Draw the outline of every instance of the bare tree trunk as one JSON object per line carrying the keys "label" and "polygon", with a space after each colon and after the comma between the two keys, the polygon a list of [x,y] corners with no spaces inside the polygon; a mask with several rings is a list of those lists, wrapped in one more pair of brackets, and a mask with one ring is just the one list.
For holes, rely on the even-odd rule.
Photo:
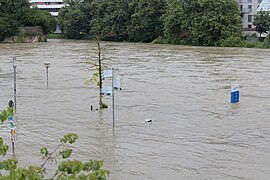
{"label": "bare tree trunk", "polygon": [[99,73],[99,103],[101,109],[103,107],[102,96],[102,69],[101,50],[99,38],[97,37],[96,41],[98,50],[98,57]]}

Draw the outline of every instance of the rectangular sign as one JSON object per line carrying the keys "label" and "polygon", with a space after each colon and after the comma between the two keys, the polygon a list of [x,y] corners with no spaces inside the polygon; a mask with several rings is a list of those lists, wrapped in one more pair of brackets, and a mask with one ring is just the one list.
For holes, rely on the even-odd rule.
{"label": "rectangular sign", "polygon": [[114,77],[114,89],[119,90],[121,91],[122,89],[122,82],[121,78],[117,76],[118,77]]}
{"label": "rectangular sign", "polygon": [[232,85],[231,88],[231,103],[235,103],[239,102],[240,96],[240,87],[237,83],[236,85]]}
{"label": "rectangular sign", "polygon": [[112,87],[102,87],[102,95],[109,95],[109,97],[112,93]]}
{"label": "rectangular sign", "polygon": [[112,77],[112,70],[103,70],[103,77],[106,78]]}

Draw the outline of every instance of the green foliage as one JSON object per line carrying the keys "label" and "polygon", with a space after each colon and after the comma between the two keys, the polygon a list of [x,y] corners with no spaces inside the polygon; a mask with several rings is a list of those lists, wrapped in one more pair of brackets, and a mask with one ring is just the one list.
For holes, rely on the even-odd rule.
{"label": "green foliage", "polygon": [[[29,167],[18,167],[18,161],[15,159],[8,159],[0,162],[0,171],[4,172],[5,176],[0,173],[0,179],[33,179],[37,180],[46,179],[57,179],[61,180],[72,179],[79,179],[102,180],[106,180],[109,176],[109,170],[102,170],[103,162],[104,161],[90,160],[84,163],[78,160],[64,160],[59,164],[57,168],[53,177],[47,177],[45,166],[49,160],[54,160],[59,154],[64,159],[66,159],[70,157],[72,153],[72,149],[65,148],[65,145],[75,143],[78,138],[77,134],[69,133],[60,139],[61,144],[60,144],[51,152],[45,147],[40,148],[40,152],[45,162],[40,166],[34,166],[30,165]],[[0,138],[0,156],[4,156],[8,150],[8,146],[4,144],[3,140],[4,139]],[[59,153],[56,151],[59,150]]]}
{"label": "green foliage", "polygon": [[88,26],[90,22],[88,18],[84,12],[82,10],[82,4],[78,4],[76,5],[62,8],[59,12],[58,23],[62,32],[65,36],[66,38],[71,39],[79,39],[81,38],[83,34],[87,33],[88,30],[89,32],[89,28]]}
{"label": "green foliage", "polygon": [[195,13],[191,20],[192,20],[191,26],[192,40],[193,44],[198,45],[215,46],[219,46],[223,40],[231,36],[240,37],[240,33],[241,31],[240,27],[241,23],[239,13],[239,8],[237,2],[234,0],[200,0],[195,4],[197,5]]}
{"label": "green foliage", "polygon": [[72,153],[72,149],[65,149],[59,153],[62,155],[62,158],[69,158],[70,157]]}
{"label": "green foliage", "polygon": [[69,143],[71,144],[75,143],[78,138],[78,135],[73,133],[70,133],[65,135],[63,136],[65,137],[61,138],[60,142],[65,143]]}
{"label": "green foliage", "polygon": [[13,107],[8,107],[7,109],[2,111],[0,114],[0,119],[1,123],[5,122],[7,120],[8,116],[14,116],[14,112]]}
{"label": "green foliage", "polygon": [[167,38],[160,36],[158,38],[151,42],[154,44],[168,44],[169,42]]}
{"label": "green foliage", "polygon": [[58,34],[54,33],[55,34],[48,34],[47,37],[49,39],[63,39],[66,37],[62,34]]}
{"label": "green foliage", "polygon": [[260,37],[261,37],[261,33],[266,33],[270,28],[270,15],[268,11],[259,11],[255,17],[254,20],[253,25],[256,25],[255,30],[260,33]]}
{"label": "green foliage", "polygon": [[131,17],[131,13],[133,13],[133,7],[132,5],[134,0],[129,1],[125,0],[120,0],[102,1],[94,0],[96,1],[92,1],[90,6],[92,10],[92,18],[90,23],[91,29],[90,33],[92,36],[99,35],[101,39],[118,41],[127,40],[128,36],[127,31],[128,25],[129,27]]}
{"label": "green foliage", "polygon": [[[90,179],[97,180],[95,179],[105,180],[109,175],[109,171],[105,170],[100,169],[103,165],[103,161],[94,161],[92,160],[88,162],[84,163],[80,162],[82,161],[72,160],[74,161],[66,160],[68,161],[63,161],[58,167],[57,179]],[[88,173],[87,175],[87,172],[91,172],[93,173]]]}
{"label": "green foliage", "polygon": [[55,27],[55,21],[54,19],[49,12],[45,11],[41,11],[36,9],[30,9],[30,4],[28,0],[0,0],[1,5],[0,6],[0,41],[2,41],[7,37],[11,37],[17,35],[18,32],[19,34],[19,27],[22,26],[33,26],[40,25],[43,29],[44,34],[54,31]]}
{"label": "green foliage", "polygon": [[221,46],[226,47],[240,47],[242,41],[240,37],[235,37],[231,36],[233,37],[229,37],[223,40],[221,44]]}
{"label": "green foliage", "polygon": [[163,28],[161,18],[162,15],[165,11],[165,1],[163,0],[139,0],[138,4],[136,7],[134,12],[131,17],[131,24],[128,28],[129,39],[132,41],[139,42],[137,41],[144,42],[150,42],[152,41],[161,35],[162,35]]}
{"label": "green foliage", "polygon": [[42,147],[40,150],[40,154],[44,157],[42,157],[43,159],[48,156],[49,152],[47,148],[46,147]]}
{"label": "green foliage", "polygon": [[176,0],[167,0],[167,8],[166,12],[162,17],[164,24],[164,33],[169,43],[178,44],[190,44],[195,45],[216,46],[220,46],[222,42],[226,39],[230,37],[240,37],[241,31],[241,22],[239,8],[237,2],[234,0],[184,0],[180,1]]}
{"label": "green foliage", "polygon": [[15,20],[8,17],[1,17],[0,15],[0,42],[4,40],[7,37],[11,37],[17,34],[19,31],[18,26],[19,28],[19,23]]}
{"label": "green foliage", "polygon": [[181,32],[188,31],[188,26],[186,25],[187,21],[186,13],[185,13],[184,9],[184,5],[183,3],[179,3],[179,1],[175,0],[167,0],[166,12],[162,15],[162,20],[164,24],[164,35],[167,40],[168,43],[177,44],[181,44],[181,40],[184,40],[190,38],[190,36],[183,36]]}
{"label": "green foliage", "polygon": [[270,35],[268,34],[264,40],[263,43],[262,43],[264,48],[270,48]]}
{"label": "green foliage", "polygon": [[6,153],[8,149],[8,146],[4,144],[3,140],[0,136],[0,156],[4,156]]}
{"label": "green foliage", "polygon": [[22,16],[22,25],[25,26],[41,26],[44,34],[48,34],[54,32],[56,28],[56,21],[54,17],[47,11],[43,11],[36,9],[29,9],[29,10],[25,12]]}

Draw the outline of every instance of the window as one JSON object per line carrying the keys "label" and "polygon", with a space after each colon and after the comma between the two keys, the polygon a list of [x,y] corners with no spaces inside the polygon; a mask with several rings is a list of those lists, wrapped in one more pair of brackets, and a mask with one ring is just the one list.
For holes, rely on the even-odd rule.
{"label": "window", "polygon": [[261,3],[262,1],[263,0],[258,0],[258,3]]}
{"label": "window", "polygon": [[252,0],[248,0],[248,3],[252,3]]}
{"label": "window", "polygon": [[248,15],[248,22],[252,22],[252,15]]}
{"label": "window", "polygon": [[248,9],[251,13],[252,11],[252,5],[248,5]]}
{"label": "window", "polygon": [[252,24],[251,26],[249,23],[248,28],[252,28]]}

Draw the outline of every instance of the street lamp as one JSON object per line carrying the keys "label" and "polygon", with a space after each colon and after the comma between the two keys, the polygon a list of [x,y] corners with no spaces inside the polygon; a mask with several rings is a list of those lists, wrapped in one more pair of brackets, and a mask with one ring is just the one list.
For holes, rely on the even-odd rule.
{"label": "street lamp", "polygon": [[47,71],[47,90],[48,88],[48,70],[50,66],[50,63],[49,62],[45,62],[44,64]]}

